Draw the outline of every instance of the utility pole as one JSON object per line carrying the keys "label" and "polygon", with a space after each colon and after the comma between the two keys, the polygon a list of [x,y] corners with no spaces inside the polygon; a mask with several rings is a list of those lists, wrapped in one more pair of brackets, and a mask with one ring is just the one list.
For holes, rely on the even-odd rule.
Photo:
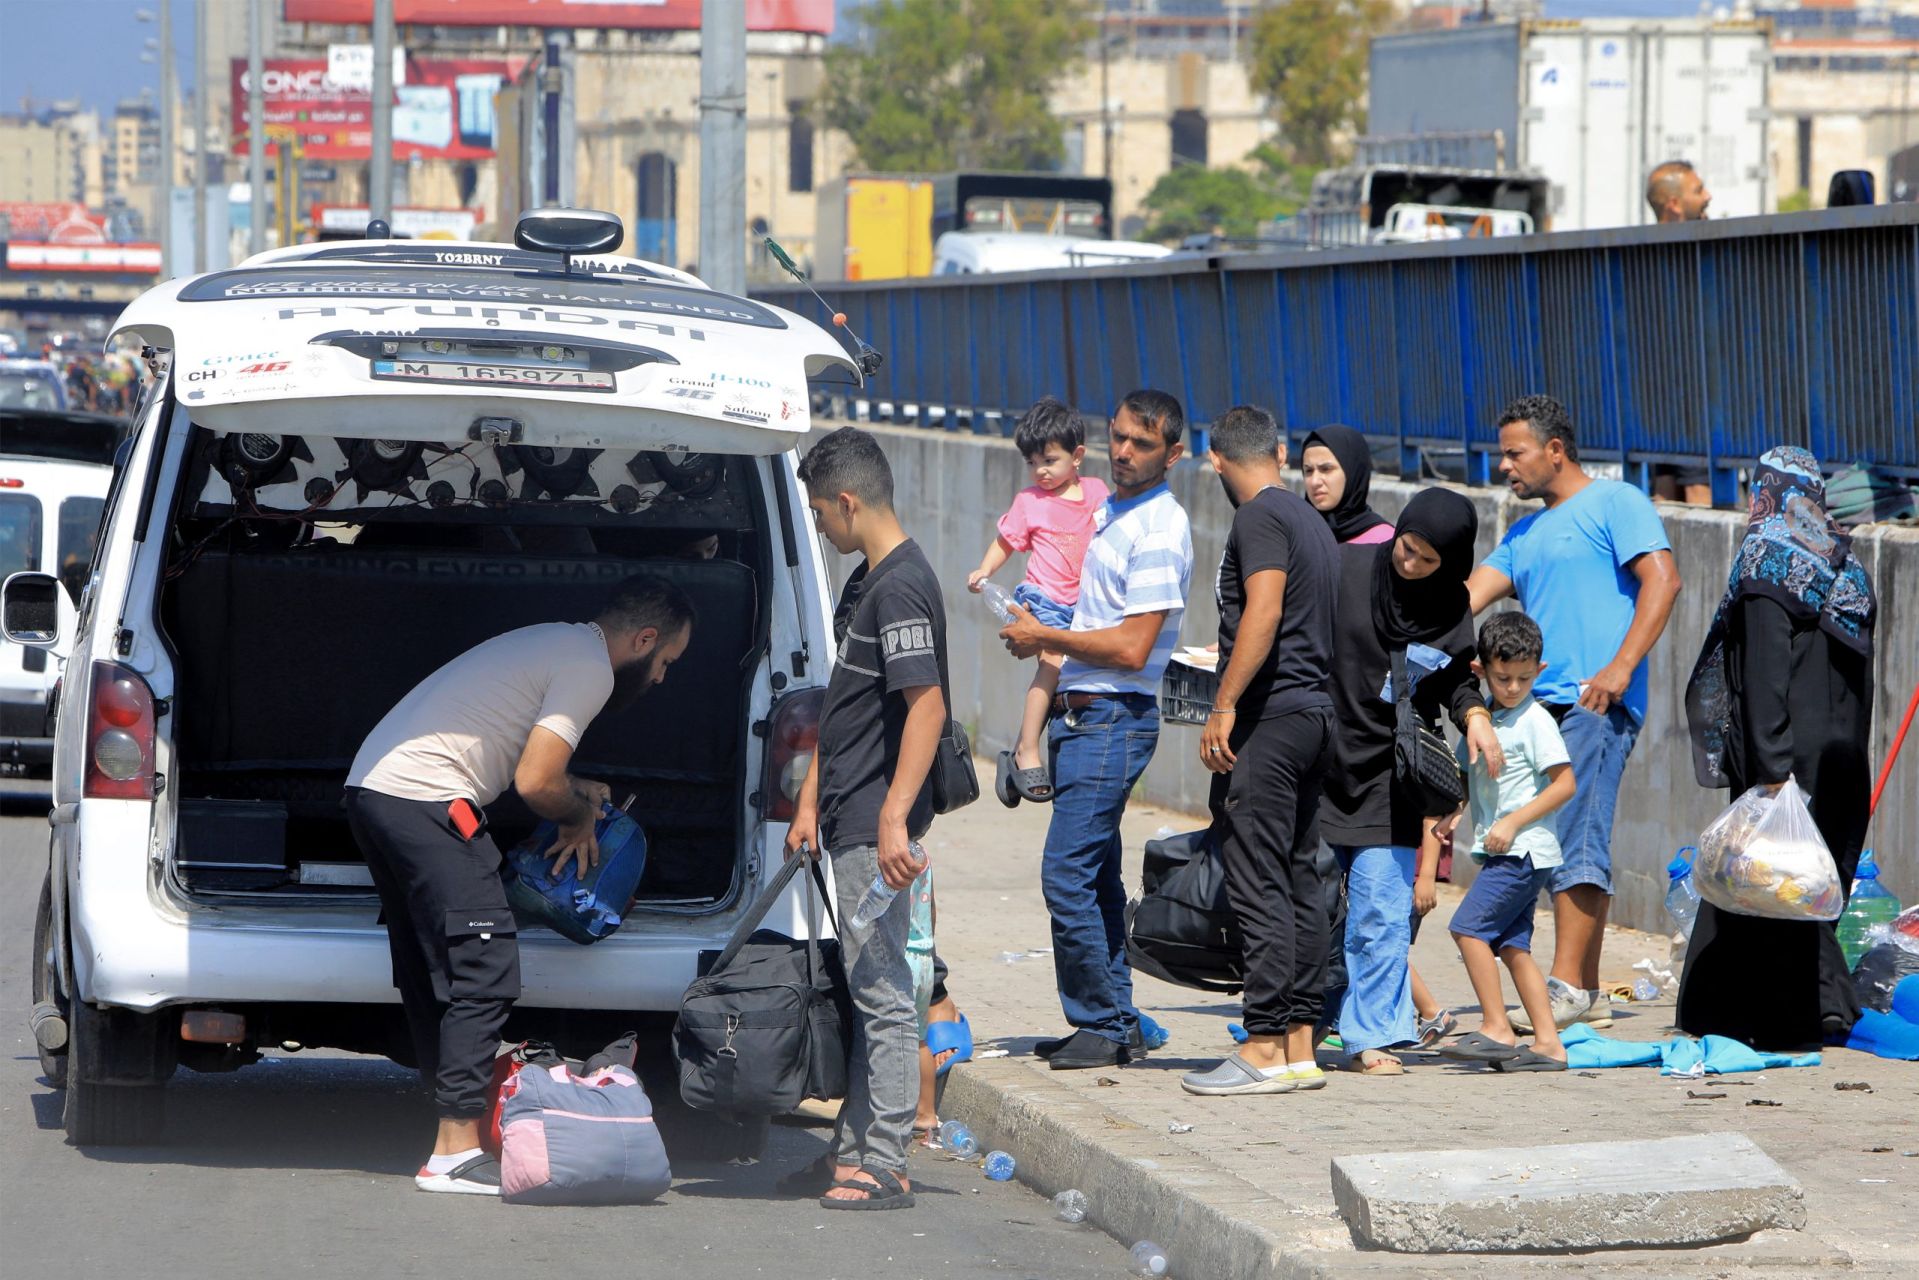
{"label": "utility pole", "polygon": [[208,0],[195,0],[194,133],[192,172],[194,199],[194,229],[193,270],[197,275],[207,270],[207,202],[206,198],[207,126],[207,42]]}
{"label": "utility pole", "polygon": [[393,150],[392,145],[392,109],[394,90],[392,78],[393,0],[373,0],[372,21],[372,132],[369,177],[369,217],[390,222],[392,218]]}
{"label": "utility pole", "polygon": [[1109,183],[1113,177],[1112,148],[1113,143],[1109,83],[1109,33],[1107,29],[1107,15],[1103,10],[1100,16],[1099,40],[1100,44],[1100,111],[1102,146],[1102,175]]}
{"label": "utility pole", "polygon": [[173,277],[175,265],[172,260],[172,190],[175,146],[173,109],[175,89],[175,73],[171,21],[171,0],[159,0],[160,119],[159,160],[156,178],[156,219],[161,249],[162,279]]}
{"label": "utility pole", "polygon": [[746,83],[745,0],[708,0],[702,5],[701,38],[699,274],[709,286],[723,293],[745,293],[745,241]]}
{"label": "utility pole", "polygon": [[249,229],[249,254],[258,254],[266,249],[265,132],[264,87],[265,0],[250,0],[250,28],[248,66],[248,116],[250,212]]}

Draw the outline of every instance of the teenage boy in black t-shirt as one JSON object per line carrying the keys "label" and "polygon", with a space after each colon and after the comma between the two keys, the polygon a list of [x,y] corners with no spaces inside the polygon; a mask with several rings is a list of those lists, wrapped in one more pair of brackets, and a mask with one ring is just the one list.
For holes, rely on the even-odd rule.
{"label": "teenage boy in black t-shirt", "polygon": [[[914,980],[907,951],[912,895],[904,892],[928,865],[920,842],[934,814],[926,782],[947,717],[940,673],[945,665],[945,621],[940,586],[922,552],[904,532],[892,508],[893,482],[886,458],[872,435],[848,426],[822,437],[798,466],[819,531],[840,553],[865,557],[847,583],[834,619],[838,651],[822,714],[817,752],[800,794],[786,844],[789,856],[826,847],[832,859],[841,928],[840,944],[857,1018],[845,1098],[828,1158],[784,1182],[789,1189],[823,1192],[827,1209],[911,1208],[915,1200],[904,1174],[920,1087]],[[897,894],[871,926],[855,927],[850,918],[877,875]]]}
{"label": "teenage boy in black t-shirt", "polygon": [[1311,1038],[1323,1004],[1329,928],[1318,850],[1317,812],[1331,743],[1332,702],[1329,690],[1338,551],[1328,524],[1305,500],[1283,488],[1278,460],[1279,432],[1269,412],[1241,405],[1223,414],[1210,433],[1210,459],[1235,510],[1218,577],[1220,680],[1200,746],[1202,763],[1215,774],[1210,801],[1221,843],[1228,895],[1244,936],[1244,1047],[1213,1069],[1183,1076],[1182,1088],[1197,1095],[1279,1093],[1322,1087],[1326,1080],[1315,1063]]}

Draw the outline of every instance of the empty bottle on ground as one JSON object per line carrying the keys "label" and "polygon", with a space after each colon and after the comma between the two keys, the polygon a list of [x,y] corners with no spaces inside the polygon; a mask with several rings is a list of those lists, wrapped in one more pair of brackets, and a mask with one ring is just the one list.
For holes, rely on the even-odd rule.
{"label": "empty bottle on ground", "polygon": [[1168,1267],[1165,1251],[1151,1241],[1141,1241],[1133,1246],[1131,1252],[1135,1274],[1144,1277],[1157,1277],[1166,1275]]}
{"label": "empty bottle on ground", "polygon": [[1890,921],[1901,912],[1901,902],[1879,881],[1880,874],[1873,851],[1868,849],[1861,854],[1850,895],[1837,925],[1838,938],[1848,969],[1856,966],[1861,956],[1873,945],[1869,935],[1871,930]]}
{"label": "empty bottle on ground", "polygon": [[1017,1164],[1013,1156],[1002,1150],[995,1150],[988,1154],[984,1163],[983,1170],[986,1177],[995,1181],[1009,1181],[1014,1175]]}
{"label": "empty bottle on ground", "polygon": [[977,1156],[979,1145],[977,1139],[963,1122],[956,1120],[948,1120],[940,1125],[939,1134],[940,1145],[956,1158],[969,1160]]}
{"label": "empty bottle on ground", "polygon": [[1084,1193],[1076,1189],[1061,1191],[1053,1200],[1056,1218],[1061,1221],[1076,1224],[1085,1221],[1088,1214],[1088,1202]]}

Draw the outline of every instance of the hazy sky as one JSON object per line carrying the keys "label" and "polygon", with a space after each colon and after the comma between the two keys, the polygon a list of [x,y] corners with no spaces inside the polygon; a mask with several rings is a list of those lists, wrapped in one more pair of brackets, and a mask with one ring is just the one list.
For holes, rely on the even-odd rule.
{"label": "hazy sky", "polygon": [[[158,0],[0,0],[0,110],[16,111],[29,96],[35,105],[74,97],[109,114],[117,100],[138,96],[142,87],[151,87],[158,98],[159,62],[144,63],[139,59],[146,39],[158,39],[157,22],[139,22],[135,15],[143,9],[158,15]],[[194,0],[172,0],[172,20],[177,72],[183,92],[191,88]],[[243,6],[246,0],[208,0],[213,7]]]}

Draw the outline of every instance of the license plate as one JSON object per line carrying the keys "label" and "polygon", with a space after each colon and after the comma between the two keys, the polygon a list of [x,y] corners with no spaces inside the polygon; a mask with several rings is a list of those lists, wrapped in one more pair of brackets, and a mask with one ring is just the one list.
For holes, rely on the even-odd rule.
{"label": "license plate", "polygon": [[533,388],[611,393],[616,390],[614,376],[608,372],[436,360],[374,360],[372,364],[372,376],[377,379],[469,385],[504,385]]}

